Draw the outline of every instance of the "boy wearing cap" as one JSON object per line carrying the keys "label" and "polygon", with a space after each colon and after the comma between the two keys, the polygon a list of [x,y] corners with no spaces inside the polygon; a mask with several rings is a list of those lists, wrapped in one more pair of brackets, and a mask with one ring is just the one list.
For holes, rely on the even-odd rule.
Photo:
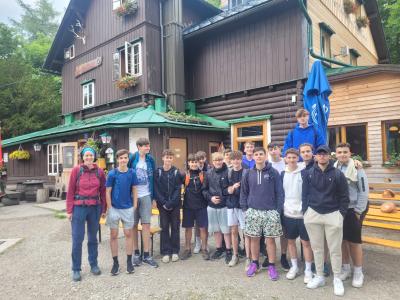
{"label": "boy wearing cap", "polygon": [[343,283],[340,277],[342,261],[342,253],[341,249],[343,233],[343,220],[348,208],[349,202],[349,195],[348,186],[346,178],[342,172],[334,167],[333,162],[330,161],[330,150],[328,146],[324,145],[317,148],[315,157],[317,162],[311,169],[306,172],[303,179],[302,194],[302,210],[304,214],[304,221],[310,240],[313,251],[317,275],[307,284],[307,288],[314,289],[325,285],[325,280],[323,272],[324,264],[324,240],[326,239],[330,252],[330,256],[334,278],[333,282],[335,295],[340,296],[344,296],[344,290]]}

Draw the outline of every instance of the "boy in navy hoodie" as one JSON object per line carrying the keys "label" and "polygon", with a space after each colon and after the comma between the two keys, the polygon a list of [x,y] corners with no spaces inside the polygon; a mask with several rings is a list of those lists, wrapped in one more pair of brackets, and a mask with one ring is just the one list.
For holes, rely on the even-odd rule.
{"label": "boy in navy hoodie", "polygon": [[250,237],[251,257],[252,261],[247,272],[248,277],[253,277],[259,268],[260,237],[263,233],[266,239],[269,261],[268,271],[270,279],[274,281],[278,279],[278,274],[275,266],[276,250],[275,238],[282,236],[282,229],[280,217],[283,208],[284,194],[280,175],[267,160],[266,151],[264,148],[258,147],[254,151],[255,167],[247,171],[243,177],[241,185],[240,206],[245,212],[245,234]]}
{"label": "boy in navy hoodie", "polygon": [[157,169],[154,175],[154,191],[155,197],[160,214],[161,233],[160,252],[163,257],[161,262],[168,263],[170,260],[170,255],[173,263],[179,260],[180,240],[180,218],[181,196],[181,187],[182,183],[181,176],[178,169],[173,166],[174,154],[170,149],[165,149],[162,154],[163,166]]}

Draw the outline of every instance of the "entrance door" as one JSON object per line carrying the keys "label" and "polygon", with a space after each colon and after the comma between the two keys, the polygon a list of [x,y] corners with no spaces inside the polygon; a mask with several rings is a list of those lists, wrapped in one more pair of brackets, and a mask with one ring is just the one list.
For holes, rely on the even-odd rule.
{"label": "entrance door", "polygon": [[64,190],[67,191],[68,189],[69,180],[73,167],[77,165],[78,163],[78,155],[77,151],[78,145],[75,141],[71,143],[63,143],[59,144],[61,162],[62,166],[62,173],[60,177],[61,181],[61,182],[65,188]]}
{"label": "entrance door", "polygon": [[185,170],[185,163],[187,156],[187,140],[184,138],[169,138],[169,149],[171,149],[175,154],[175,156],[174,165],[181,170]]}

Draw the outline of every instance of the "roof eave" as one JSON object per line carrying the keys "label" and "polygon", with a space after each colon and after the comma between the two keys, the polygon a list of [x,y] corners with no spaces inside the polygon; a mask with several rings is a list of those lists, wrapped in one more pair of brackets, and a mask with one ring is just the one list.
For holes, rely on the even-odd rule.
{"label": "roof eave", "polygon": [[392,74],[400,74],[400,65],[397,65],[386,64],[382,65],[375,65],[364,69],[349,71],[345,73],[339,74],[328,75],[329,82],[333,83],[346,80],[358,78],[368,76],[375,75],[383,73]]}

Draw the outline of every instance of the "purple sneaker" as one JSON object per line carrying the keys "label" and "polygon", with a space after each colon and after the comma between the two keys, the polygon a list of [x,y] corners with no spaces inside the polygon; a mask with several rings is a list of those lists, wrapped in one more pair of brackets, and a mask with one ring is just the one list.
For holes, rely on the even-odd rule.
{"label": "purple sneaker", "polygon": [[275,266],[274,265],[270,265],[269,267],[268,265],[268,270],[269,278],[273,281],[279,280],[278,279],[279,276]]}
{"label": "purple sneaker", "polygon": [[255,263],[251,263],[247,271],[247,275],[248,277],[252,277],[255,276],[255,275],[257,271],[257,264]]}

